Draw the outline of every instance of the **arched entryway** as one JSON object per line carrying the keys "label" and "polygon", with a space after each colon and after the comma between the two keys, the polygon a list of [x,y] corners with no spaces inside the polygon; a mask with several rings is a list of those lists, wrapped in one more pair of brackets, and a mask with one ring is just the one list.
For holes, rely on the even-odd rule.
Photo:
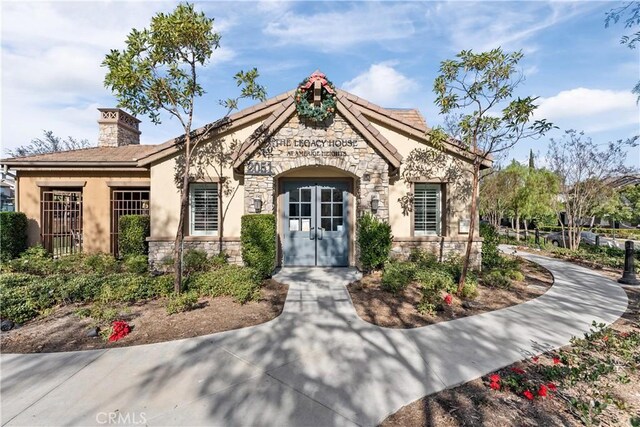
{"label": "arched entryway", "polygon": [[329,166],[312,166],[292,169],[276,177],[278,192],[277,198],[279,253],[280,266],[345,266],[354,265],[355,227],[355,197],[354,192],[356,177],[338,168]]}

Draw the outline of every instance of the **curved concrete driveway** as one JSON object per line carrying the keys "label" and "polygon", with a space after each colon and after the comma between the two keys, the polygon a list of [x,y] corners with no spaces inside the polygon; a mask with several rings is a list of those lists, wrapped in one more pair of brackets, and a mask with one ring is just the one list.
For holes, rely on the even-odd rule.
{"label": "curved concrete driveway", "polygon": [[553,271],[556,283],[546,294],[527,303],[493,312],[411,330],[380,329],[357,318],[345,287],[356,273],[346,269],[293,269],[280,272],[278,279],[290,284],[284,312],[279,318],[259,326],[192,339],[134,347],[69,353],[16,355],[6,354],[1,357],[2,425],[98,425],[110,423],[159,425],[286,426],[375,425],[401,407],[423,396],[470,380],[521,359],[568,343],[570,338],[588,331],[592,321],[612,323],[626,310],[626,294],[616,283],[586,269],[564,262],[534,255],[521,254]]}

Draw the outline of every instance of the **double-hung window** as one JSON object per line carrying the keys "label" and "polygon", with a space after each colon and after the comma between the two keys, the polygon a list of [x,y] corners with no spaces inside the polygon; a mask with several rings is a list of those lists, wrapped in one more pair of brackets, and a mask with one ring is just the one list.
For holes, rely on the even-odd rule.
{"label": "double-hung window", "polygon": [[214,236],[218,235],[219,208],[218,197],[218,183],[193,183],[189,185],[190,235],[197,236]]}
{"label": "double-hung window", "polygon": [[414,183],[414,235],[418,236],[441,235],[441,218],[442,214],[441,191],[441,184]]}

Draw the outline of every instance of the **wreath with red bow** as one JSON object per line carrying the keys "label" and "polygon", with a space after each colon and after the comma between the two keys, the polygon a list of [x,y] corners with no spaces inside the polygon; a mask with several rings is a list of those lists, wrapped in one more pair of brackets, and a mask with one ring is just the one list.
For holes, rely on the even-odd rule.
{"label": "wreath with red bow", "polygon": [[[316,122],[322,122],[335,114],[337,101],[336,96],[336,91],[335,86],[321,73],[317,72],[305,79],[299,84],[295,94],[296,111],[300,117]],[[313,91],[315,81],[321,81],[321,102],[318,106],[313,104]]]}

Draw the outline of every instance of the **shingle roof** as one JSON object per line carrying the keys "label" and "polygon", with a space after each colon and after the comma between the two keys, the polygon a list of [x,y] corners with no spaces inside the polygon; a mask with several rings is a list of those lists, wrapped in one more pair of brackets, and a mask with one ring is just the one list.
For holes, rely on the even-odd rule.
{"label": "shingle roof", "polygon": [[129,163],[133,166],[137,165],[138,160],[157,149],[157,145],[143,144],[145,145],[132,145],[117,147],[96,147],[65,151],[22,157],[3,159],[2,163],[10,166],[16,164],[25,165],[33,163],[41,164],[58,163],[76,163],[80,164],[93,163],[107,163],[112,164]]}

